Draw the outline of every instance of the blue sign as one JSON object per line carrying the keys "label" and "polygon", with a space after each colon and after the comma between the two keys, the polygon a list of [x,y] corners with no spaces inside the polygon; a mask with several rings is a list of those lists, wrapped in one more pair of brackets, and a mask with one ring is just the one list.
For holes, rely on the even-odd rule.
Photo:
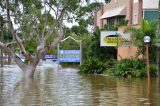
{"label": "blue sign", "polygon": [[42,57],[42,60],[46,60],[44,61],[49,60],[56,61],[57,60],[57,56],[53,55],[44,55],[46,56]]}
{"label": "blue sign", "polygon": [[80,62],[80,50],[59,50],[59,62]]}

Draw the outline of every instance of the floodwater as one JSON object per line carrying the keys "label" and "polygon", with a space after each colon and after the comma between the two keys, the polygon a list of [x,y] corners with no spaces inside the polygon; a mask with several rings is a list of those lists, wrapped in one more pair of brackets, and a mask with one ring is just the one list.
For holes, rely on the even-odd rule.
{"label": "floodwater", "polygon": [[35,75],[35,80],[31,79],[27,81],[23,79],[23,74],[19,68],[15,65],[10,65],[6,66],[2,69],[0,67],[0,106],[160,106],[160,79],[151,79],[150,83],[145,79],[134,79],[130,78],[126,79],[122,78],[111,77],[99,75],[82,75],[77,73],[78,69],[76,68],[64,68],[60,67],[58,68],[56,63],[45,63],[42,65],[38,66]]}

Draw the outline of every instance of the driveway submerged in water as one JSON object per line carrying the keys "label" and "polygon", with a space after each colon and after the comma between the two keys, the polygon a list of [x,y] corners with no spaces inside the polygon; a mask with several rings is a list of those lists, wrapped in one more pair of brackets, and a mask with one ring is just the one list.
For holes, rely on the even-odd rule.
{"label": "driveway submerged in water", "polygon": [[151,84],[149,87],[147,84],[147,79],[127,79],[112,77],[96,75],[83,75],[76,73],[80,70],[76,68],[68,68],[58,67],[57,63],[48,62],[44,62],[38,66],[35,75],[35,79],[26,84],[26,81],[23,80],[23,74],[19,68],[15,65],[10,65],[3,67],[5,68],[0,68],[0,106],[30,106],[34,105],[39,106],[141,106],[145,105],[158,106],[160,105],[159,101],[160,99],[160,83],[159,79],[151,79]]}

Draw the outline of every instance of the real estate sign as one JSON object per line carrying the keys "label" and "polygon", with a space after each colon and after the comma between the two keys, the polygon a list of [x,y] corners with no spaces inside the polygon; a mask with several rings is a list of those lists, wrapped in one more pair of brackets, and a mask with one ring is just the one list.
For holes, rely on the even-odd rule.
{"label": "real estate sign", "polygon": [[80,50],[59,50],[59,62],[80,62],[80,58],[81,60],[80,55]]}
{"label": "real estate sign", "polygon": [[103,31],[105,32],[101,32],[101,36],[100,41],[101,39],[100,44],[100,46],[116,46],[120,45],[126,41],[128,39],[124,39],[122,36],[123,33],[116,31]]}

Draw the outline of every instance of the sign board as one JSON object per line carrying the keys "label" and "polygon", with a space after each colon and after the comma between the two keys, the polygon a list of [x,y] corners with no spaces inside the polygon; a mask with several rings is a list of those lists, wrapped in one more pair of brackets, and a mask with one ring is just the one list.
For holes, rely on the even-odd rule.
{"label": "sign board", "polygon": [[104,37],[103,42],[105,44],[107,45],[105,46],[119,46],[117,45],[122,44],[123,38],[121,37],[116,36],[118,37],[106,37],[108,36]]}
{"label": "sign board", "polygon": [[80,62],[81,58],[80,57],[80,50],[59,50],[59,62]]}
{"label": "sign board", "polygon": [[100,46],[116,46],[120,45],[126,41],[129,41],[121,36],[124,35],[122,32],[114,31],[104,31],[106,32],[101,32],[101,40],[100,38],[101,42],[100,40]]}
{"label": "sign board", "polygon": [[57,60],[57,56],[51,55],[44,55],[46,56],[42,57],[42,60],[46,60],[44,61],[49,60],[56,61]]}

